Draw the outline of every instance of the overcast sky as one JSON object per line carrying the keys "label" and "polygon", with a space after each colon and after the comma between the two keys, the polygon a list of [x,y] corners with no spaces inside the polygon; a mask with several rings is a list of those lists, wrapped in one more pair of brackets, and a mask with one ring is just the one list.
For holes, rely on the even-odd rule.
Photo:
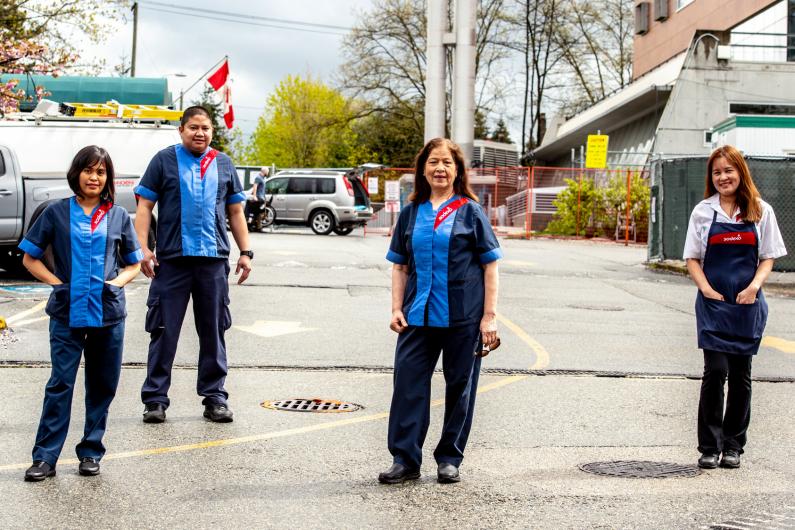
{"label": "overcast sky", "polygon": [[[262,111],[267,97],[281,80],[289,74],[310,74],[328,82],[342,60],[339,52],[344,30],[305,27],[313,32],[245,24],[216,20],[221,16],[204,10],[220,11],[349,28],[354,24],[357,15],[367,10],[372,0],[267,0],[259,1],[227,0],[223,3],[209,0],[164,0],[156,5],[141,0],[139,14],[136,77],[168,77],[171,90],[176,101],[181,88],[186,89],[225,55],[229,56],[233,105],[238,126],[247,134],[253,130]],[[87,47],[83,59],[87,62],[101,58],[106,60],[109,74],[125,55],[130,58],[132,45],[132,17],[130,13],[125,22],[119,24],[101,45]],[[193,14],[217,18],[211,19],[162,12],[169,9],[162,4],[191,7]],[[185,96],[186,103],[199,97],[204,83],[200,83]],[[253,19],[258,24],[288,25]],[[181,79],[170,74],[183,73],[187,76]],[[334,34],[316,32],[327,31]]]}

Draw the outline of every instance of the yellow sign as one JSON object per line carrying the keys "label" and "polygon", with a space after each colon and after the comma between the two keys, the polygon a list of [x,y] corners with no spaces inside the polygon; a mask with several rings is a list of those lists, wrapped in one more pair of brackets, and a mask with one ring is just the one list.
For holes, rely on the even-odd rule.
{"label": "yellow sign", "polygon": [[604,169],[607,165],[608,143],[609,135],[588,135],[585,167],[591,169]]}

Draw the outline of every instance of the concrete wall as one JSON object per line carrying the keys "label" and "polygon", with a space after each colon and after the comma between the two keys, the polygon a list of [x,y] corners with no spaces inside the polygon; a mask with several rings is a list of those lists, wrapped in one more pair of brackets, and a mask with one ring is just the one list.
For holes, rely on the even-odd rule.
{"label": "concrete wall", "polygon": [[650,4],[649,32],[644,35],[636,35],[634,39],[633,66],[633,79],[637,78],[688,48],[697,29],[723,31],[730,29],[780,0],[696,0],[677,11],[677,0],[669,0],[669,18],[661,22],[654,21],[653,0],[642,0]]}
{"label": "concrete wall", "polygon": [[678,155],[708,154],[712,147],[704,144],[704,132],[727,118],[729,102],[756,102],[773,103],[792,99],[792,88],[795,84],[795,63],[759,63],[724,61],[717,60],[717,43],[709,36],[700,41],[694,53],[686,63],[675,85],[658,127],[653,152],[667,156]]}

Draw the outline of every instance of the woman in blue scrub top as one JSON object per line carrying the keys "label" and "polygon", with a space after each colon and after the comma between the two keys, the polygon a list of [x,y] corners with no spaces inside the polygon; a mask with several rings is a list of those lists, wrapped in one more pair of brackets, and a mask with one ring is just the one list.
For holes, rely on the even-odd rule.
{"label": "woman in blue scrub top", "polygon": [[[684,252],[689,274],[699,289],[695,306],[699,348],[703,349],[704,367],[698,413],[698,449],[701,454],[697,464],[702,468],[739,467],[750,421],[752,357],[758,352],[767,319],[768,307],[761,288],[771,271],[776,258],[787,255],[772,207],[761,199],[742,154],[733,146],[723,146],[714,151],[708,160],[704,200],[695,207],[691,215]],[[724,385],[728,377],[728,397],[724,412]]]}
{"label": "woman in blue scrub top", "polygon": [[[114,398],[120,375],[126,312],[123,287],[137,275],[143,255],[127,211],[114,205],[114,169],[108,153],[98,146],[87,146],[77,153],[67,174],[67,180],[75,195],[51,204],[35,222],[18,247],[25,252],[23,263],[34,277],[53,287],[45,312],[50,316],[51,376],[46,386],[42,413],[32,454],[33,465],[25,472],[25,481],[40,481],[56,474],[56,465],[66,438],[70,419],[72,396],[81,357],[85,355],[85,391],[86,419],[83,437],[76,447],[80,476],[99,475],[99,463],[106,450],[102,442],[110,403]],[[50,271],[40,259],[49,245],[53,249],[54,271]]]}
{"label": "woman in blue scrub top", "polygon": [[387,258],[392,264],[392,314],[390,328],[398,334],[394,370],[394,387],[389,420],[388,447],[393,457],[393,466],[378,476],[380,483],[393,484],[419,478],[423,445],[430,419],[431,380],[439,355],[443,354],[443,369],[446,385],[444,422],[441,438],[434,452],[438,482],[443,483],[459,482],[459,470],[472,422],[481,358],[497,340],[496,308],[498,285],[497,260],[502,257],[502,252],[488,220],[469,185],[462,150],[450,140],[438,138],[428,142],[418,154],[415,164],[415,191],[410,197],[411,203],[402,210],[395,228]]}

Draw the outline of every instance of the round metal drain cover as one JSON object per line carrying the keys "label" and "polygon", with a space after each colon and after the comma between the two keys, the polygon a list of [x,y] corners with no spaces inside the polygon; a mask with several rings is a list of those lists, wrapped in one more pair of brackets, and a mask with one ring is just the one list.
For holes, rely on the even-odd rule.
{"label": "round metal drain cover", "polygon": [[611,312],[623,311],[626,309],[620,306],[604,305],[597,305],[575,304],[568,304],[567,307],[575,309],[591,310],[596,311],[613,311]]}
{"label": "round metal drain cover", "polygon": [[686,465],[662,462],[640,461],[605,461],[578,465],[581,470],[590,473],[606,476],[613,476],[631,478],[658,478],[681,477],[691,477],[699,475],[702,471],[695,465]]}
{"label": "round metal drain cover", "polygon": [[313,398],[311,399],[297,398],[295,399],[288,399],[262,402],[261,406],[265,408],[276,410],[303,412],[328,413],[335,413],[352,412],[365,408],[358,404],[339,401]]}

